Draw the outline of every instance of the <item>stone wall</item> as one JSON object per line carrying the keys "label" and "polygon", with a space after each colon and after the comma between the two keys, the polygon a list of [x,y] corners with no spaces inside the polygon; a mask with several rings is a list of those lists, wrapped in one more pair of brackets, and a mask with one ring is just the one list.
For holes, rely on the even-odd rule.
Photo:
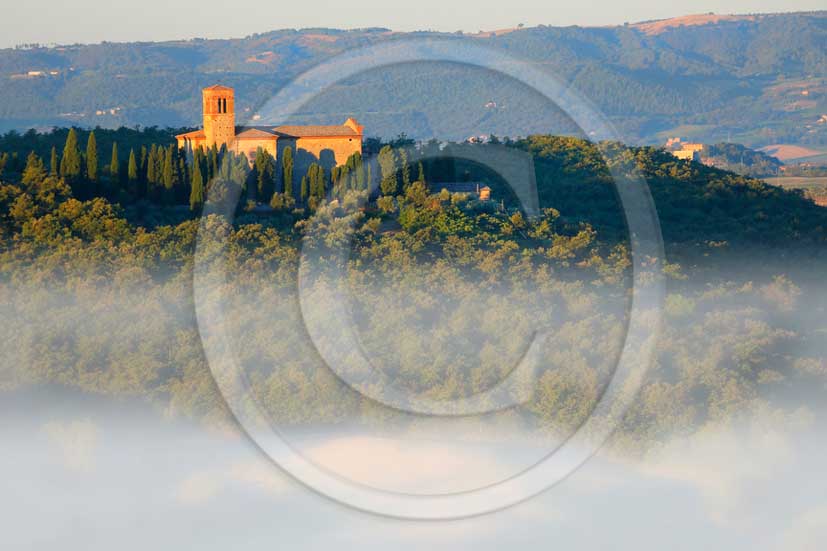
{"label": "stone wall", "polygon": [[270,153],[273,157],[278,158],[277,151],[277,141],[274,137],[273,139],[236,139],[232,149],[237,154],[245,154],[248,159],[252,162],[259,147]]}
{"label": "stone wall", "polygon": [[303,173],[312,162],[319,162],[328,172],[332,167],[344,164],[351,155],[363,151],[360,137],[345,136],[337,137],[299,138],[294,145],[294,149],[297,167],[302,166],[304,170],[298,173]]}
{"label": "stone wall", "polygon": [[333,167],[344,164],[353,153],[362,151],[361,137],[339,136],[333,137],[301,138],[278,138],[278,152],[276,156],[280,172],[284,149],[288,147],[292,148],[294,161],[293,182],[294,197],[298,197],[300,179],[305,175],[310,165],[315,162],[323,166],[329,178],[330,171]]}
{"label": "stone wall", "polygon": [[235,124],[234,93],[228,89],[214,90],[206,88],[203,92],[203,129],[206,137],[205,142],[207,149],[214,144],[220,148],[223,144],[229,146],[233,143],[235,136]]}

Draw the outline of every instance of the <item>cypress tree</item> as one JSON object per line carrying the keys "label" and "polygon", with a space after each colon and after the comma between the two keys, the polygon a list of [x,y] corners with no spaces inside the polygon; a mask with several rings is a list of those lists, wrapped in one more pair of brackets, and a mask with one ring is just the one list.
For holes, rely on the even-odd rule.
{"label": "cypress tree", "polygon": [[331,172],[331,185],[335,188],[344,173],[345,168],[344,164],[339,166],[332,167]]}
{"label": "cypress tree", "polygon": [[215,143],[210,150],[210,154],[208,166],[208,176],[210,181],[218,177],[219,173],[219,159],[218,150]]}
{"label": "cypress tree", "polygon": [[156,159],[157,155],[157,148],[154,143],[150,148],[147,160],[146,173],[146,177],[147,181],[150,185],[156,184],[158,180],[157,172],[156,171],[157,163]]}
{"label": "cypress tree", "polygon": [[282,158],[282,163],[283,191],[286,197],[292,197],[293,193],[293,174],[294,164],[292,148],[287,146],[283,151]]}
{"label": "cypress tree", "polygon": [[[343,170],[339,170],[338,173],[337,180],[334,180],[333,168],[331,170],[331,191],[333,196],[339,198],[343,193],[344,184],[346,180],[346,174]],[[340,167],[343,169],[345,167]]]}
{"label": "cypress tree", "polygon": [[308,197],[308,186],[307,177],[303,176],[301,180],[300,191],[300,196],[302,203],[306,204]]}
{"label": "cypress tree", "polygon": [[231,180],[231,164],[229,160],[226,155],[222,157],[220,153],[217,153],[217,157],[219,161],[216,167],[217,178],[227,181]]}
{"label": "cypress tree", "polygon": [[172,186],[173,182],[172,163],[171,154],[168,148],[159,147],[158,152],[158,158],[160,159],[159,182],[163,188]]}
{"label": "cypress tree", "polygon": [[173,155],[173,148],[171,147],[165,151],[162,177],[162,181],[164,189],[164,195],[163,200],[165,204],[174,204],[174,190],[176,183],[176,164]]}
{"label": "cypress tree", "polygon": [[51,150],[50,167],[50,176],[57,176],[59,172],[59,167],[56,147],[53,146]]}
{"label": "cypress tree", "polygon": [[193,161],[193,171],[196,164],[197,164],[201,173],[204,184],[205,200],[210,186],[209,173],[208,167],[206,162],[207,158],[205,150],[201,147],[200,147],[195,150]]}
{"label": "cypress tree", "polygon": [[426,182],[423,163],[420,161],[418,164],[418,177],[417,181],[424,183]]}
{"label": "cypress tree", "polygon": [[98,168],[99,166],[96,140],[94,130],[89,135],[87,143],[86,154],[86,176],[89,181],[95,183],[98,181]]}
{"label": "cypress tree", "polygon": [[261,147],[259,147],[254,158],[252,169],[250,173],[252,185],[247,185],[247,194],[246,196],[248,201],[261,201],[262,194],[261,192],[265,185],[264,176],[262,175],[263,167],[263,151]]}
{"label": "cypress tree", "polygon": [[326,190],[324,170],[319,164],[313,163],[310,168],[308,179],[310,180],[310,194],[318,199],[320,202],[325,199],[327,190]]}
{"label": "cypress tree", "polygon": [[308,196],[310,198],[316,198],[318,194],[317,183],[315,176],[315,162],[308,167],[306,175],[308,186],[309,191]]}
{"label": "cypress tree", "polygon": [[366,189],[366,176],[364,164],[361,154],[357,152],[353,155],[356,157],[355,167],[356,173],[356,177],[355,186],[357,190],[362,190]]}
{"label": "cypress tree", "polygon": [[401,171],[402,181],[402,185],[403,193],[407,191],[411,184],[411,179],[409,161],[408,155],[406,149],[402,148],[399,152],[399,159]]}
{"label": "cypress tree", "polygon": [[180,203],[186,204],[187,197],[189,184],[191,184],[192,176],[189,170],[186,162],[185,155],[181,155],[179,150],[176,147],[176,151],[178,155],[178,173],[177,182],[178,184],[176,192],[176,201]]}
{"label": "cypress tree", "polygon": [[113,184],[117,185],[120,180],[120,168],[118,150],[117,142],[113,142],[112,153],[110,165],[110,173],[111,179]]}
{"label": "cypress tree", "polygon": [[133,184],[137,182],[138,178],[138,167],[135,153],[134,149],[130,149],[130,153],[128,161],[127,176],[129,182]]}
{"label": "cypress tree", "polygon": [[344,168],[342,175],[343,176],[342,181],[340,186],[343,193],[350,189],[354,189],[354,183],[355,175],[354,170],[355,166],[355,162],[352,158],[349,162]]}
{"label": "cypress tree", "polygon": [[147,162],[148,156],[148,151],[146,146],[142,146],[141,149],[140,159],[140,163],[138,167],[138,180],[142,182],[146,181]]}
{"label": "cypress tree", "polygon": [[77,133],[74,128],[71,128],[68,134],[60,164],[60,175],[65,178],[67,182],[74,183],[78,181],[81,173],[81,157],[78,145]]}
{"label": "cypress tree", "polygon": [[314,162],[309,168],[307,177],[308,177],[310,192],[310,196],[314,198],[319,199],[322,195],[323,191],[319,187],[319,183],[316,172],[316,166],[317,166]]}
{"label": "cypress tree", "polygon": [[275,164],[273,157],[266,150],[259,148],[255,161],[255,168],[257,181],[256,196],[260,202],[269,202],[270,197],[274,194]]}
{"label": "cypress tree", "polygon": [[163,186],[164,162],[165,164],[166,151],[164,148],[159,146],[156,150],[155,162],[155,166],[156,184]]}
{"label": "cypress tree", "polygon": [[194,163],[193,163],[191,187],[189,201],[191,211],[197,211],[203,205],[205,198],[205,192],[204,183],[201,172],[200,161],[197,154]]}
{"label": "cypress tree", "polygon": [[[230,159],[232,172],[231,177],[232,181],[238,185],[244,192],[249,174],[249,161],[244,153],[237,155],[231,152]],[[273,171],[271,164],[265,161],[265,165],[270,165],[267,170],[269,171],[269,180],[272,181]],[[268,193],[272,194],[272,185],[268,183],[268,189],[265,190],[265,194]]]}

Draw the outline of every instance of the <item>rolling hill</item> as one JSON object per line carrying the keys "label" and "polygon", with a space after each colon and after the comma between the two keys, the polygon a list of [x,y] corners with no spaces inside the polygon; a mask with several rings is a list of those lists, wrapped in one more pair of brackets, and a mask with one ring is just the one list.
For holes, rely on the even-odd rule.
{"label": "rolling hill", "polygon": [[[627,143],[660,143],[665,136],[679,135],[709,143],[732,141],[756,147],[782,143],[819,149],[827,144],[827,124],[818,122],[827,111],[827,12],[732,16],[696,16],[606,28],[540,26],[475,34],[399,33],[384,29],[337,30],[327,29],[280,30],[239,39],[30,47],[0,50],[0,130],[65,126],[185,126],[198,124],[201,87],[218,82],[236,87],[240,120],[254,116],[258,107],[286,83],[304,71],[348,49],[404,38],[426,36],[471,40],[530,61],[570,83],[606,113]],[[417,138],[463,139],[474,132],[516,136],[532,133],[578,133],[567,119],[532,92],[482,70],[453,65],[431,64],[419,67],[399,67],[369,72],[327,91],[296,118],[306,122],[341,118],[345,114],[357,115],[372,134],[388,137],[404,132]]]}

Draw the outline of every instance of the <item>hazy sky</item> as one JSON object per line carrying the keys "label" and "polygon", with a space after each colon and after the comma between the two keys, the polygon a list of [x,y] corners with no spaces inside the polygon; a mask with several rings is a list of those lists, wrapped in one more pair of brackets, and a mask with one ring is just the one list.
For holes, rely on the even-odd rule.
{"label": "hazy sky", "polygon": [[0,20],[0,48],[23,43],[59,43],[179,39],[195,37],[238,37],[279,28],[324,27],[347,28],[378,26],[401,30],[477,31],[511,27],[521,23],[528,25],[605,25],[707,12],[726,13],[776,12],[827,9],[827,0],[697,0],[690,5],[679,5],[661,0],[586,0],[575,2],[557,2],[546,0],[418,0],[407,2],[392,0],[316,0],[308,10],[310,2],[249,0],[242,2],[214,0],[1,0],[3,16]]}

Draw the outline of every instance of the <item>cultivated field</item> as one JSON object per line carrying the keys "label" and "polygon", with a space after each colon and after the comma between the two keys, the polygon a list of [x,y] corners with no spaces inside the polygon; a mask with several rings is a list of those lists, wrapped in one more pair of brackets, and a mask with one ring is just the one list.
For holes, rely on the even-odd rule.
{"label": "cultivated field", "polygon": [[775,157],[784,162],[801,159],[801,160],[819,156],[824,154],[824,151],[796,145],[784,144],[776,144],[759,148],[758,150]]}
{"label": "cultivated field", "polygon": [[780,177],[776,178],[770,178],[764,179],[767,183],[789,189],[800,189],[816,203],[823,206],[827,206],[827,177]]}

